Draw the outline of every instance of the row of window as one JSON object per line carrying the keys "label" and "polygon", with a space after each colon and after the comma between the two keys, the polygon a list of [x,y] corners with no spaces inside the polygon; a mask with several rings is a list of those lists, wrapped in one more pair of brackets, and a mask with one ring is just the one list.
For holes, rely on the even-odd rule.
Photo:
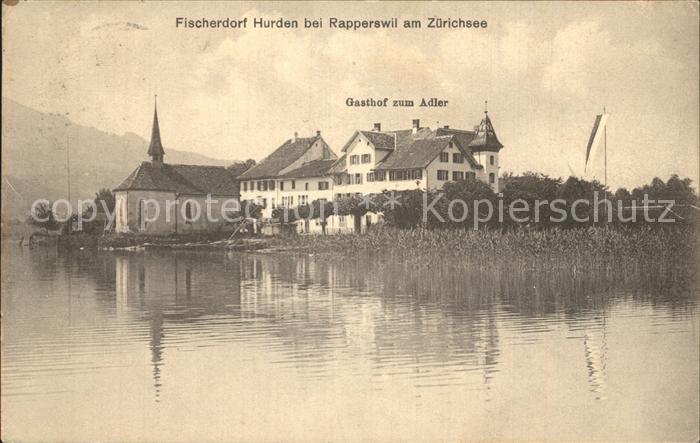
{"label": "row of window", "polygon": [[[408,170],[401,170],[389,171],[388,177],[390,181],[417,180],[422,180],[422,169],[410,169]],[[363,174],[359,173],[354,174],[334,175],[334,185],[344,185],[363,184]],[[386,181],[387,177],[386,171],[376,171],[372,172],[366,173],[365,177],[367,182],[379,182]]]}
{"label": "row of window", "polygon": [[[242,183],[243,187],[243,191],[252,191],[256,190],[261,191],[275,190],[276,184],[276,180],[259,180],[257,181],[246,181]],[[296,189],[296,184],[294,180],[291,180],[291,189]],[[280,181],[280,190],[284,190],[285,181]]]}
{"label": "row of window", "polygon": [[350,158],[350,164],[352,165],[356,165],[361,163],[364,164],[371,163],[371,154],[362,154],[361,156],[359,155],[351,155]]}
{"label": "row of window", "polygon": [[362,197],[362,193],[358,193],[336,193],[335,196],[335,200],[339,200],[343,198],[350,198],[354,196],[360,198]]}
{"label": "row of window", "polygon": [[389,172],[389,181],[419,180],[423,179],[422,178],[422,169],[412,169],[408,170],[394,170]]}
{"label": "row of window", "polygon": [[[283,196],[279,205],[274,198],[269,199],[270,206],[273,210],[278,207],[294,207],[294,196]],[[309,204],[309,199],[308,195],[299,195],[298,198],[298,205],[303,206]],[[257,202],[260,206],[264,209],[268,207],[268,199],[264,198],[259,198]]]}
{"label": "row of window", "polygon": [[[452,171],[452,181],[458,181],[468,179],[474,180],[476,177],[474,172]],[[437,170],[437,179],[441,181],[445,181],[449,180],[449,171],[445,170]],[[489,184],[495,184],[495,173],[489,173]]]}
{"label": "row of window", "polygon": [[[423,177],[420,169],[414,170],[390,171],[389,176],[389,181],[414,180],[419,180]],[[276,180],[260,180],[258,181],[243,182],[243,191],[254,190],[262,191],[275,190]],[[338,175],[334,178],[335,185],[343,185],[362,184],[363,180],[362,174],[358,173],[354,174]],[[386,181],[386,173],[383,171],[376,171],[365,174],[367,182]],[[350,156],[350,164],[371,163],[371,154],[363,154],[362,156],[356,155]],[[465,160],[464,154],[459,153],[453,153],[453,163],[463,164]],[[438,180],[448,180],[448,171],[439,170],[438,173]],[[449,153],[443,151],[440,155],[440,162],[446,163],[449,162]],[[329,182],[318,182],[318,190],[325,190],[329,189]],[[495,165],[494,155],[489,155],[489,161],[490,165]],[[290,180],[291,190],[297,189],[295,180]],[[285,191],[285,181],[279,181],[281,191]],[[458,171],[454,171],[453,176],[465,175]],[[305,190],[310,190],[308,181],[305,185]],[[458,180],[456,177],[452,180]],[[466,174],[474,174],[469,172]]]}
{"label": "row of window", "polygon": [[[453,163],[457,163],[460,164],[465,162],[465,156],[461,153],[453,153],[452,158]],[[449,153],[443,151],[440,155],[440,162],[445,163],[449,163]],[[495,165],[495,159],[494,155],[489,155],[489,165]]]}
{"label": "row of window", "polygon": [[[475,180],[476,176],[474,172],[452,171],[452,181],[458,181],[468,179]],[[437,179],[443,181],[449,180],[449,171],[445,170],[437,170]]]}
{"label": "row of window", "polygon": [[[243,191],[252,191],[256,190],[256,184],[257,186],[257,191],[274,191],[276,186],[274,180],[261,180],[256,182],[251,181],[249,182],[243,182]],[[317,190],[329,190],[329,181],[321,181],[317,183]],[[279,183],[281,192],[285,190],[285,181],[280,181]],[[291,180],[291,190],[296,190],[296,184],[295,180]],[[309,182],[306,182],[304,187],[306,191],[310,190],[310,186]]]}

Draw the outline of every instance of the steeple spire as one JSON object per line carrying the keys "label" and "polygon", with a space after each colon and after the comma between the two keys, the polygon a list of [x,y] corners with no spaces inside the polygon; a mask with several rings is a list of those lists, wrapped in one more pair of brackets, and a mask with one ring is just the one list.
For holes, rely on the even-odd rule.
{"label": "steeple spire", "polygon": [[473,152],[487,151],[498,152],[503,146],[498,139],[489,116],[487,106],[488,101],[485,101],[484,116],[480,124],[476,129],[474,137],[468,145]]}
{"label": "steeple spire", "polygon": [[157,164],[162,164],[163,162],[164,150],[162,146],[159,127],[157,111],[157,96],[156,94],[155,99],[154,115],[151,139],[148,151],[148,155],[151,156],[152,163]]}

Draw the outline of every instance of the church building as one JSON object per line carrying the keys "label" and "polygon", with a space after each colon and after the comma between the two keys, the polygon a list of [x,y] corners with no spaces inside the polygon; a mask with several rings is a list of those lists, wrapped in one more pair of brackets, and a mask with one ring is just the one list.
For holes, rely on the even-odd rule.
{"label": "church building", "polygon": [[[115,198],[115,231],[119,233],[129,233],[155,235],[181,234],[221,230],[225,223],[221,213],[223,201],[239,198],[239,186],[234,173],[221,166],[182,165],[164,163],[165,152],[161,142],[156,104],[154,112],[151,140],[147,154],[152,158],[143,162],[113,190]],[[207,199],[211,210],[212,217],[207,216]]]}

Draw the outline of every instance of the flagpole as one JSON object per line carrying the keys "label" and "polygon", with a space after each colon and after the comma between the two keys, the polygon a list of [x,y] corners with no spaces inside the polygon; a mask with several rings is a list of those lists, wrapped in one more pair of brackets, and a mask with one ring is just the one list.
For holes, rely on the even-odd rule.
{"label": "flagpole", "polygon": [[[607,189],[607,123],[604,127],[604,185]],[[606,109],[604,105],[604,116],[606,113]]]}

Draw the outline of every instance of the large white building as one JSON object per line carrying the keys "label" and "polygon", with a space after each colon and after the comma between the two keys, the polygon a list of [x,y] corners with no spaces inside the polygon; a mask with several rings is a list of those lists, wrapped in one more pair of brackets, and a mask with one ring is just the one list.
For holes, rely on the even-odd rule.
{"label": "large white building", "polygon": [[[257,165],[239,176],[241,200],[254,200],[263,206],[263,218],[270,218],[275,207],[294,207],[322,199],[328,200],[379,193],[386,190],[438,190],[447,182],[467,179],[471,176],[487,183],[497,192],[499,184],[499,153],[503,146],[499,141],[487,112],[473,131],[443,127],[434,130],[420,125],[420,120],[413,120],[412,129],[383,131],[379,123],[375,123],[372,130],[356,130],[343,148],[339,159],[317,132],[316,137],[290,139]],[[329,221],[330,231],[359,228],[334,218]]]}
{"label": "large white building", "polygon": [[321,136],[319,131],[315,136],[302,138],[295,133],[294,137],[286,141],[262,161],[239,176],[241,200],[254,201],[262,206],[262,216],[269,219],[275,207],[286,207],[291,208],[308,204],[315,200],[332,198],[332,179],[328,172],[338,158]]}

